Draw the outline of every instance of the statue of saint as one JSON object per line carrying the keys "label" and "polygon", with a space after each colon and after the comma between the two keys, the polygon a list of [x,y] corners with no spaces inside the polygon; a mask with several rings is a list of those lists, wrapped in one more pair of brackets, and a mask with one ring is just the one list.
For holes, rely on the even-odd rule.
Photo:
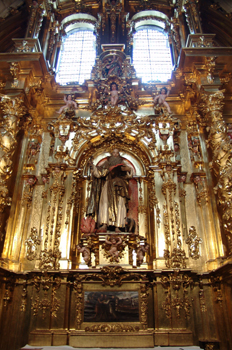
{"label": "statue of saint", "polygon": [[119,233],[121,228],[125,227],[125,219],[127,214],[129,197],[128,190],[128,182],[131,177],[132,179],[132,168],[128,166],[120,155],[118,149],[114,149],[110,157],[100,166],[95,166],[91,161],[92,175],[93,178],[92,183],[92,187],[87,209],[86,214],[94,217],[98,227],[97,232],[107,232],[107,226],[115,226],[115,232]]}

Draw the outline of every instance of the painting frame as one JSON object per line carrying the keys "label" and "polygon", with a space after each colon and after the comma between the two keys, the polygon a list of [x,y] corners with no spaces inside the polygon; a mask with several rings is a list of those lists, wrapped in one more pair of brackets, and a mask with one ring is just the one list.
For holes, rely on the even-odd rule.
{"label": "painting frame", "polygon": [[139,298],[139,290],[114,290],[106,290],[102,288],[94,291],[89,291],[87,290],[83,291],[84,306],[83,309],[83,323],[105,323],[103,322],[111,323],[122,323],[126,322],[131,323],[140,323],[140,316],[139,309],[140,311]]}
{"label": "painting frame", "polygon": [[[143,297],[141,291],[141,284],[136,282],[130,283],[124,283],[120,286],[115,285],[111,287],[109,286],[103,286],[100,284],[97,286],[91,283],[87,282],[88,283],[83,283],[82,296],[81,302],[82,306],[79,310],[79,329],[83,330],[86,332],[118,332],[120,328],[120,330],[124,332],[138,332],[143,329],[147,328],[147,314],[146,316],[146,321],[144,318],[144,310],[146,314],[148,313],[144,309],[144,302]],[[109,297],[109,294],[118,296],[118,293],[121,293],[121,298],[123,295],[128,296],[137,296],[137,316],[134,317],[133,320],[118,317],[110,321],[100,317],[98,320],[94,319],[87,319],[85,316],[85,299],[91,292],[105,294]],[[119,315],[116,313],[117,317]]]}

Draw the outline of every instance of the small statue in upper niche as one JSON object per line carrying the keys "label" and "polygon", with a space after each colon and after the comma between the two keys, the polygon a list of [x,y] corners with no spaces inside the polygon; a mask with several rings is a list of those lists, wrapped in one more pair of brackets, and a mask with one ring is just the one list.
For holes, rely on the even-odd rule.
{"label": "small statue in upper niche", "polygon": [[77,109],[77,104],[76,102],[72,100],[72,96],[70,94],[66,97],[64,94],[64,101],[66,104],[66,105],[61,107],[57,113],[61,114],[61,113],[66,110],[65,109],[69,110],[67,109]]}
{"label": "small statue in upper niche", "polygon": [[154,100],[155,106],[158,102],[159,107],[160,106],[164,105],[167,109],[170,114],[171,112],[170,107],[168,103],[165,100],[168,96],[170,92],[166,87],[163,87],[162,89],[161,87],[160,94],[155,97]]}
{"label": "small statue in upper niche", "polygon": [[102,71],[103,77],[111,76],[113,75],[117,76],[121,76],[122,75],[122,71],[120,58],[115,55],[113,55],[112,59],[111,57],[105,60],[104,65]]}

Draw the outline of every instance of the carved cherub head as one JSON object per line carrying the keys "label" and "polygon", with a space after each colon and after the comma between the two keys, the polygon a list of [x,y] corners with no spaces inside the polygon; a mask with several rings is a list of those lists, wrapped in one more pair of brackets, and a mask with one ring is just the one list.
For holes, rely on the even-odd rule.
{"label": "carved cherub head", "polygon": [[28,185],[32,187],[33,186],[36,184],[37,180],[38,179],[34,176],[30,176],[32,177],[29,177],[26,181]]}
{"label": "carved cherub head", "polygon": [[195,184],[197,184],[201,182],[202,182],[202,180],[200,176],[199,175],[195,175],[193,180]]}
{"label": "carved cherub head", "polygon": [[186,174],[182,174],[178,176],[178,182],[181,183],[185,183],[186,181]]}
{"label": "carved cherub head", "polygon": [[169,139],[169,134],[168,133],[162,134],[160,133],[159,135],[161,140],[166,141],[167,141],[168,137]]}

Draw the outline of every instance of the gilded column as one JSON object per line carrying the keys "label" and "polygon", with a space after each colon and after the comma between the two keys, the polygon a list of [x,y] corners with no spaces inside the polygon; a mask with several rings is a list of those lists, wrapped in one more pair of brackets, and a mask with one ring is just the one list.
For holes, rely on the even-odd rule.
{"label": "gilded column", "polygon": [[232,190],[232,153],[229,138],[227,134],[227,127],[223,117],[222,111],[224,103],[224,97],[223,90],[210,94],[202,93],[202,98],[203,102],[202,107],[208,127],[209,134],[208,137],[208,144],[212,150],[213,154],[211,166],[217,179],[217,184],[214,189],[218,196],[219,211],[221,208],[221,214],[223,225],[227,239],[227,244],[228,254],[232,256]]}
{"label": "gilded column", "polygon": [[[20,118],[27,112],[22,100],[19,97],[11,98],[7,96],[3,96],[1,99],[0,106],[3,114],[0,121],[0,227],[1,233],[3,230],[3,225],[4,221],[5,213],[4,213],[6,206],[10,206],[12,200],[9,195],[8,181],[13,171],[13,156],[15,152],[17,145],[17,141],[16,137],[19,130],[19,126]],[[10,233],[5,240],[5,244],[3,253],[3,257],[6,257],[13,239]]]}

